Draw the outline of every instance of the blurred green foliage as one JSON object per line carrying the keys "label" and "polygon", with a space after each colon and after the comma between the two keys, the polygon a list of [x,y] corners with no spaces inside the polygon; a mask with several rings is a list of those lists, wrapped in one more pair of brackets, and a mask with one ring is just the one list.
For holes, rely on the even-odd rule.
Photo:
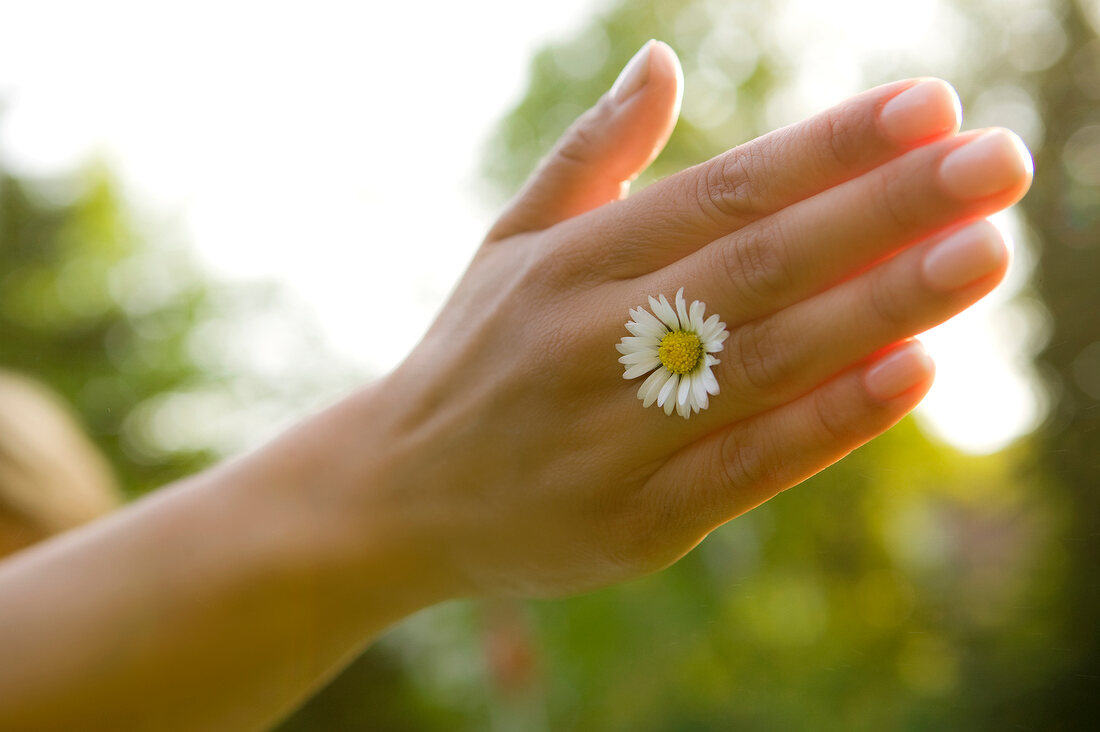
{"label": "blurred green foliage", "polygon": [[363,379],[363,374],[333,355],[307,309],[280,287],[262,282],[223,284],[201,270],[188,245],[163,224],[138,218],[109,174],[99,166],[51,180],[25,180],[0,170],[0,367],[32,375],[63,396],[113,466],[124,493],[132,498],[196,472],[223,455],[250,446]]}
{"label": "blurred green foliage", "polygon": [[110,459],[127,494],[136,495],[198,470],[213,459],[212,451],[159,449],[136,422],[141,406],[156,397],[203,381],[209,378],[191,356],[187,345],[210,293],[180,252],[155,251],[135,232],[109,176],[103,170],[91,170],[80,176],[54,181],[24,181],[0,171],[0,366],[33,375],[57,391],[73,406],[96,443]]}
{"label": "blurred green foliage", "polygon": [[1062,12],[1067,51],[1035,83],[1037,105],[1045,127],[1045,143],[1036,153],[1037,184],[1022,206],[1043,247],[1035,282],[1052,318],[1048,345],[1038,357],[1056,400],[1050,420],[1036,436],[1036,468],[1052,488],[1047,500],[1065,508],[1059,536],[1046,547],[1042,558],[1045,580],[1057,594],[1057,607],[1048,620],[1054,631],[1049,648],[1048,675],[1022,709],[1001,717],[1004,724],[1026,725],[1037,728],[1087,729],[1100,720],[1100,586],[1095,573],[1100,561],[1100,36],[1100,2],[1056,4]]}

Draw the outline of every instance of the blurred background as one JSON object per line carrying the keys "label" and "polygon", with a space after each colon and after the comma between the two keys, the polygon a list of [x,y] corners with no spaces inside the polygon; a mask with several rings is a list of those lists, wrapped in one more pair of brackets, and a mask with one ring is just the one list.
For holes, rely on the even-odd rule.
{"label": "blurred background", "polygon": [[[265,439],[300,416],[397,363],[430,321],[497,211],[569,122],[607,90],[623,64],[651,36],[669,42],[682,56],[686,83],[682,118],[668,147],[638,187],[888,79],[927,75],[948,78],[963,96],[966,129],[998,123],[1018,131],[1036,156],[1035,186],[1023,203],[997,220],[1015,242],[1009,280],[981,305],[924,337],[939,365],[937,385],[917,415],[824,473],[717,531],[675,567],[643,580],[562,602],[454,603],[421,613],[390,633],[280,728],[286,730],[1091,729],[1100,715],[1100,545],[1100,0],[679,0],[425,3],[100,3],[0,1],[0,551],[57,532]],[[408,332],[375,339],[371,313],[382,307],[404,313]],[[77,490],[63,464],[95,477]]]}

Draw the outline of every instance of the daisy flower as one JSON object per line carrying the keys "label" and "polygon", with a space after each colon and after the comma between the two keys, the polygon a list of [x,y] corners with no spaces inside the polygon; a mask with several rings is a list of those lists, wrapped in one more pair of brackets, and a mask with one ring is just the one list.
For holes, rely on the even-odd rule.
{"label": "daisy flower", "polygon": [[695,300],[688,309],[681,287],[675,295],[675,307],[661,294],[659,300],[649,296],[652,314],[641,306],[630,310],[631,320],[625,324],[631,335],[623,338],[616,348],[623,355],[618,361],[625,366],[624,379],[634,379],[653,371],[637,391],[646,408],[655,403],[670,416],[673,410],[686,419],[693,413],[708,408],[709,395],[718,395],[719,387],[711,368],[720,361],[711,354],[721,351],[729,334],[716,313],[704,320],[705,304]]}

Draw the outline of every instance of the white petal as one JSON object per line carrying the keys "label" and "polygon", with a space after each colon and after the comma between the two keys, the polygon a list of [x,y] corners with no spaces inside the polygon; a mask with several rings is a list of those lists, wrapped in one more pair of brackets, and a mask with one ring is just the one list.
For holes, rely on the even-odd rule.
{"label": "white petal", "polygon": [[686,329],[690,326],[690,321],[685,300],[683,296],[683,289],[682,287],[676,292],[675,301],[676,311],[681,328]]}
{"label": "white petal", "polygon": [[709,370],[705,369],[702,372],[694,374],[692,380],[692,393],[694,398],[694,402],[704,408],[707,403],[707,391],[704,373],[709,373]]}
{"label": "white petal", "polygon": [[694,301],[691,306],[690,311],[690,322],[691,328],[698,336],[701,332],[704,324],[703,315],[705,311],[705,304],[699,301]]}
{"label": "white petal", "polygon": [[623,337],[621,341],[624,345],[640,347],[645,346],[658,346],[660,342],[660,338],[656,337],[629,337]]}
{"label": "white petal", "polygon": [[685,419],[689,418],[691,413],[691,409],[688,405],[684,404],[677,403],[676,409],[677,413]]}
{"label": "white petal", "polygon": [[665,325],[668,329],[674,331],[680,328],[679,320],[674,310],[662,293],[659,300],[651,297],[649,299],[653,312]]}
{"label": "white petal", "polygon": [[622,343],[620,343],[615,346],[617,351],[625,355],[636,351],[637,349],[628,346]]}
{"label": "white petal", "polygon": [[647,323],[637,323],[632,321],[626,324],[627,329],[634,337],[643,338],[655,338],[659,339],[668,332],[667,328],[654,318],[655,325],[650,325]]}
{"label": "white petal", "polygon": [[639,388],[639,398],[643,399],[645,394],[655,382],[659,382],[663,385],[668,373],[667,369],[660,368],[651,373]]}
{"label": "white petal", "polygon": [[722,330],[725,325],[719,322],[719,315],[713,314],[704,321],[703,325],[698,334],[701,339],[705,341],[715,339]]}
{"label": "white petal", "polygon": [[704,335],[700,335],[700,340],[704,347],[711,344],[719,344],[722,342],[716,337],[718,336],[712,334],[708,336]]}
{"label": "white petal", "polygon": [[619,363],[626,364],[637,364],[651,361],[655,363],[660,363],[656,349],[648,348],[643,350],[638,351],[622,356],[618,359]]}
{"label": "white petal", "polygon": [[696,388],[695,384],[697,379],[697,374],[693,373],[688,379],[689,387],[686,402],[686,407],[697,413],[698,409],[695,396]]}
{"label": "white petal", "polygon": [[639,392],[639,397],[643,399],[643,406],[648,408],[657,400],[660,390],[673,374],[665,369],[658,369],[652,373],[643,384]]}
{"label": "white petal", "polygon": [[658,341],[668,333],[668,329],[657,320],[658,325],[652,326],[647,324],[639,325],[635,325],[634,337],[647,338],[652,338]]}
{"label": "white petal", "polygon": [[708,354],[705,357],[705,366],[710,367],[719,364],[720,360]]}
{"label": "white petal", "polygon": [[666,414],[671,413],[671,408],[667,405],[675,400],[669,398],[675,391],[678,385],[679,379],[679,375],[670,373],[671,378],[664,384],[659,393],[657,401],[658,406],[666,406]]}
{"label": "white petal", "polygon": [[692,379],[690,375],[681,376],[677,394],[677,405],[685,405],[687,402],[688,396],[690,392]]}
{"label": "white petal", "polygon": [[651,361],[631,365],[623,374],[623,378],[627,380],[634,379],[647,373],[661,364],[657,358]]}
{"label": "white petal", "polygon": [[710,368],[706,366],[701,373],[702,379],[708,393],[712,395],[717,395],[719,392],[719,386]]}
{"label": "white petal", "polygon": [[637,324],[647,328],[652,327],[657,329],[662,332],[666,329],[659,319],[642,307],[639,307],[630,311],[633,319]]}
{"label": "white petal", "polygon": [[704,350],[708,353],[714,353],[719,352],[723,350],[723,346],[721,342],[715,341],[709,341],[705,343]]}

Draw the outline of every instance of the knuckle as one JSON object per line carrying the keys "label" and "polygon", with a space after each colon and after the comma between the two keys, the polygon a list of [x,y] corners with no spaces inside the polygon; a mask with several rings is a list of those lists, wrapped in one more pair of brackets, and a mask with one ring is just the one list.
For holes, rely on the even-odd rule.
{"label": "knuckle", "polygon": [[608,540],[604,549],[605,556],[615,565],[624,570],[626,576],[639,576],[658,570],[669,564],[668,549],[684,531],[684,521],[666,495],[660,500],[649,500],[644,491],[632,504],[619,512],[608,528],[607,535]]}
{"label": "knuckle", "polygon": [[732,357],[732,367],[749,394],[773,391],[784,376],[784,370],[774,330],[770,328],[767,321],[741,326],[730,336],[727,347]]}
{"label": "knuckle", "polygon": [[811,411],[815,432],[819,436],[822,443],[827,446],[848,445],[853,441],[856,431],[849,414],[846,410],[838,409],[836,404],[829,400],[826,390],[820,389],[814,393],[812,402],[813,406]]}
{"label": "knuckle", "polygon": [[756,174],[760,167],[759,154],[754,143],[734,149],[706,163],[703,175],[698,177],[699,184],[698,199],[704,214],[726,225],[730,220],[747,221],[759,217],[761,209],[760,182]]}
{"label": "knuckle", "polygon": [[734,291],[744,291],[758,301],[773,299],[789,289],[791,285],[790,274],[783,255],[785,237],[779,222],[773,221],[767,226],[755,226],[740,232],[737,238],[723,249],[723,265]]}
{"label": "knuckle", "polygon": [[562,137],[555,151],[554,157],[567,165],[586,166],[590,164],[598,147],[597,134],[593,131],[591,121],[585,115],[574,122]]}
{"label": "knuckle", "polygon": [[768,458],[769,452],[753,441],[742,439],[743,435],[737,430],[733,430],[725,437],[721,451],[721,475],[724,492],[735,492],[760,486],[777,471],[773,459]]}
{"label": "knuckle", "polygon": [[815,138],[826,152],[829,164],[844,169],[856,165],[862,153],[865,126],[861,117],[856,115],[851,108],[834,108],[823,113],[816,119]]}
{"label": "knuckle", "polygon": [[609,108],[602,102],[587,110],[570,125],[559,139],[550,157],[568,165],[589,166],[606,144],[601,133],[606,129]]}
{"label": "knuckle", "polygon": [[898,290],[889,283],[884,271],[873,273],[868,286],[868,300],[872,315],[876,322],[890,328],[904,325],[907,319],[906,309],[898,296]]}
{"label": "knuckle", "polygon": [[888,230],[897,233],[905,233],[916,227],[918,223],[909,201],[907,176],[894,176],[887,179],[873,189],[877,194],[873,202],[879,216],[885,223]]}

